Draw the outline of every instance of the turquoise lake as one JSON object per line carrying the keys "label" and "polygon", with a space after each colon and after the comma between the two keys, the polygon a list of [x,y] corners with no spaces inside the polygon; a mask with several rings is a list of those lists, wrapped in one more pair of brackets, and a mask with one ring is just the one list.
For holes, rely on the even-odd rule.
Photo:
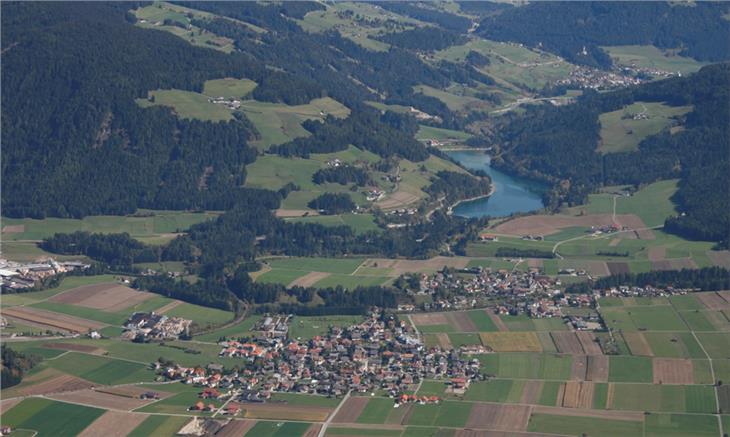
{"label": "turquoise lake", "polygon": [[543,187],[534,182],[508,175],[495,169],[490,166],[490,157],[482,151],[453,151],[447,153],[451,158],[457,161],[467,168],[477,170],[484,170],[491,178],[496,191],[489,197],[461,203],[452,211],[456,215],[472,218],[488,216],[495,217],[503,217],[519,212],[528,212],[544,208],[540,192]]}

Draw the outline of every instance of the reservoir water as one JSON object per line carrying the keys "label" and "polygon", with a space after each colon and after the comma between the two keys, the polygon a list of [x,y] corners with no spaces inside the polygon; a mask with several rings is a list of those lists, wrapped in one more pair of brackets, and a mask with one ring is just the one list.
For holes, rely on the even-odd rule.
{"label": "reservoir water", "polygon": [[506,174],[490,166],[490,157],[482,151],[452,151],[446,153],[452,158],[467,168],[477,170],[483,170],[491,177],[495,192],[489,197],[461,203],[453,209],[453,214],[469,218],[489,216],[494,217],[503,217],[519,212],[527,212],[544,208],[540,193],[543,188],[537,183]]}

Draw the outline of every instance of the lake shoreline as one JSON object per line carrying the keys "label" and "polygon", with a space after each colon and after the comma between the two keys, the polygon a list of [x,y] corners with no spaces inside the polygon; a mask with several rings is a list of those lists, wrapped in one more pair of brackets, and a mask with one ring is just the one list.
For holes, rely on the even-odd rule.
{"label": "lake shoreline", "polygon": [[447,214],[452,215],[453,213],[453,209],[459,206],[460,204],[487,198],[491,197],[496,191],[496,186],[494,183],[490,183],[490,190],[488,193],[481,195],[465,199],[458,200],[447,208]]}
{"label": "lake shoreline", "polygon": [[469,150],[446,152],[452,160],[471,170],[482,170],[491,178],[491,186],[488,194],[460,200],[449,207],[448,212],[454,215],[469,218],[475,218],[489,216],[494,218],[511,216],[516,213],[524,213],[541,210],[544,206],[539,187],[532,182],[516,175],[501,171],[491,166],[491,157],[482,151]]}

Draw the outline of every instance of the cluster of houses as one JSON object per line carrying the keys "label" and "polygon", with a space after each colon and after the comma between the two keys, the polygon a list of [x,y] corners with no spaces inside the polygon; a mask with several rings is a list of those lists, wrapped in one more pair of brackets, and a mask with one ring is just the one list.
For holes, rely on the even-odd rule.
{"label": "cluster of houses", "polygon": [[234,98],[217,97],[213,98],[208,98],[208,102],[210,103],[222,105],[226,107],[231,110],[236,110],[240,108],[243,103],[239,100]]}
{"label": "cluster of houses", "polygon": [[305,341],[300,341],[279,337],[257,337],[244,341],[222,341],[220,356],[239,358],[241,363],[239,372],[224,373],[217,368],[184,368],[177,366],[161,369],[161,373],[167,378],[218,390],[235,389],[239,402],[261,402],[269,398],[272,392],[289,392],[340,396],[352,391],[364,393],[382,390],[396,398],[423,379],[441,379],[465,391],[471,380],[481,379],[479,359],[473,358],[463,359],[456,350],[443,350],[439,348],[426,348],[421,341],[410,333],[405,323],[394,318],[383,320],[376,313],[362,322],[345,328],[332,327],[328,334]]}
{"label": "cluster of houses", "polygon": [[700,291],[700,288],[684,288],[668,286],[669,287],[655,287],[650,285],[642,286],[625,286],[613,287],[595,290],[596,294],[603,297],[666,297],[676,295],[682,295],[694,292]]}
{"label": "cluster of houses", "polygon": [[607,233],[613,233],[624,230],[629,230],[628,226],[619,226],[615,224],[609,224],[611,225],[591,226],[590,231],[585,231],[594,235],[599,235]]}
{"label": "cluster of houses", "polygon": [[372,187],[365,191],[365,195],[367,200],[373,202],[381,200],[385,197],[385,192],[382,190],[376,187]]}
{"label": "cluster of houses", "polygon": [[42,280],[49,277],[78,270],[84,270],[89,268],[91,264],[75,261],[64,261],[60,262],[50,258],[39,259],[31,263],[24,263],[11,261],[4,259],[0,259],[0,285],[3,291],[23,290],[34,287],[38,281]]}
{"label": "cluster of houses", "polygon": [[[559,282],[549,276],[541,275],[538,268],[531,268],[526,271],[513,271],[505,269],[493,270],[489,268],[476,267],[457,272],[453,270],[446,269],[431,275],[420,273],[419,290],[411,290],[417,295],[432,295],[432,303],[423,303],[423,309],[428,311],[441,310],[456,310],[480,307],[494,307],[497,313],[508,314],[526,314],[536,317],[560,317],[560,308],[555,303],[556,296],[560,294]],[[493,301],[498,297],[501,303],[496,308]],[[473,275],[464,275],[458,273],[473,273]]]}
{"label": "cluster of houses", "polygon": [[178,317],[171,317],[153,312],[135,312],[129,318],[124,326],[125,330],[122,337],[124,337],[138,341],[177,339],[183,334],[187,334],[192,321]]}
{"label": "cluster of houses", "polygon": [[[493,309],[497,315],[526,315],[532,318],[562,318],[579,330],[604,330],[601,319],[591,312],[586,316],[577,317],[564,315],[563,307],[596,309],[597,293],[563,294],[559,289],[560,281],[541,274],[537,268],[531,268],[526,271],[512,271],[505,269],[494,271],[490,269],[474,268],[458,272],[445,269],[432,275],[420,274],[419,290],[414,293],[432,295],[432,302],[421,304],[422,309],[428,311],[451,310],[461,310],[481,307]],[[461,349],[461,353],[472,354],[485,353],[481,350],[467,350]],[[407,309],[404,305],[402,310],[408,312],[416,310],[416,306],[410,305]],[[458,273],[474,273],[473,277]]]}
{"label": "cluster of houses", "polygon": [[641,84],[647,80],[619,71],[606,71],[582,66],[578,66],[572,70],[567,78],[558,80],[554,83],[559,86],[566,86],[570,88],[586,89],[603,90],[628,87]]}

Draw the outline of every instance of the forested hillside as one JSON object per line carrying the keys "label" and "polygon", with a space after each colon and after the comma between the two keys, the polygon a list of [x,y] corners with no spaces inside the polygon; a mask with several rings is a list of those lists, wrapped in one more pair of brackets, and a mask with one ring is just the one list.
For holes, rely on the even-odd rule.
{"label": "forested hillside", "polygon": [[663,49],[677,49],[679,53],[699,60],[716,62],[730,59],[730,22],[722,17],[730,11],[730,5],[722,2],[699,2],[691,4],[656,2],[533,2],[525,6],[510,8],[487,17],[480,23],[479,33],[486,38],[502,41],[514,41],[553,52],[575,63],[607,68],[611,66],[611,59],[600,46],[652,44]]}
{"label": "forested hillside", "polygon": [[[522,116],[512,116],[499,135],[505,145],[501,157],[494,163],[555,184],[552,199],[554,207],[562,200],[572,205],[583,203],[588,193],[603,185],[639,184],[677,177],[681,178],[680,187],[674,199],[683,215],[667,221],[667,229],[689,238],[715,240],[727,246],[730,229],[730,200],[727,195],[730,188],[730,156],[728,148],[730,141],[730,109],[727,104],[730,98],[730,64],[718,64],[706,67],[691,77],[665,80],[609,93],[587,93],[573,105],[558,107],[546,106],[532,107]],[[687,115],[683,128],[672,133],[666,130],[641,142],[638,151],[603,155],[597,152],[600,113],[617,110],[636,101],[663,102],[672,105],[692,105],[694,109]]]}
{"label": "forested hillside", "polygon": [[[233,40],[237,49],[229,54],[198,47],[168,33],[134,26],[133,4],[7,4],[3,10],[3,178],[6,190],[2,200],[5,215],[16,217],[81,217],[92,214],[127,214],[138,208],[177,209],[226,209],[244,200],[276,206],[276,194],[242,189],[246,176],[245,166],[255,160],[255,152],[246,144],[260,135],[242,113],[224,124],[178,118],[166,108],[141,108],[134,102],[156,89],[176,89],[201,92],[205,80],[227,77],[244,77],[257,83],[251,97],[259,101],[299,104],[327,95],[350,107],[353,115],[349,119],[328,121],[321,129],[316,122],[305,126],[315,136],[276,149],[284,155],[343,150],[351,143],[385,156],[399,155],[418,162],[429,154],[413,137],[415,123],[401,131],[409,123],[392,114],[381,117],[362,101],[383,97],[390,103],[413,103],[443,120],[446,127],[460,124],[442,101],[413,91],[413,86],[421,84],[444,88],[454,80],[462,82],[492,81],[471,67],[447,63],[429,66],[412,53],[401,49],[372,53],[335,33],[307,34],[291,20],[322,7],[313,3],[201,3],[187,4],[228,18],[193,20],[197,26]],[[268,30],[259,34],[235,19],[241,19]]]}
{"label": "forested hillside", "polygon": [[[182,40],[166,33],[139,29],[127,22],[127,10],[133,4],[15,3],[3,6],[3,91],[2,108],[3,149],[2,172],[4,187],[2,202],[4,214],[11,216],[42,216],[79,217],[91,214],[126,214],[141,206],[168,209],[193,208],[225,209],[243,199],[274,204],[278,201],[270,195],[240,188],[245,178],[244,165],[255,160],[255,152],[245,145],[256,133],[245,120],[219,124],[178,119],[165,108],[140,109],[133,99],[147,96],[148,90],[162,88],[201,90],[206,79],[243,74],[259,82],[258,98],[271,101],[287,101],[300,98],[296,92],[276,86],[281,76],[308,99],[320,95],[319,87],[291,75],[269,71],[243,54],[225,55],[216,51],[193,47]],[[207,167],[213,168],[204,190],[199,188],[199,180]]]}

